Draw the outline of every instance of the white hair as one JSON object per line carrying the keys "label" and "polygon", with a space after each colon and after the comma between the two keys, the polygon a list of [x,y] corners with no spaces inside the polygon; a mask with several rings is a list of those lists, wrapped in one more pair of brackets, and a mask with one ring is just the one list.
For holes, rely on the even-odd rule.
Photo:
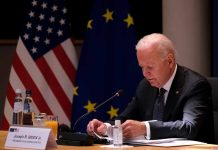
{"label": "white hair", "polygon": [[174,56],[175,58],[176,52],[176,51],[173,44],[171,40],[164,35],[159,33],[153,33],[148,35],[147,35],[140,39],[136,46],[136,50],[145,50],[150,47],[153,46],[157,47],[156,48],[156,50],[158,50],[162,56],[163,57],[167,55],[168,53],[172,53]]}

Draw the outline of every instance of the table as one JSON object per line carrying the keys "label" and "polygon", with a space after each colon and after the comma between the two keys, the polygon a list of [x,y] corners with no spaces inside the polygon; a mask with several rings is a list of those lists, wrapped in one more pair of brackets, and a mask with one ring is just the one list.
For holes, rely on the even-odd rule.
{"label": "table", "polygon": [[[160,147],[146,146],[142,146],[126,148],[117,148],[113,150],[117,150],[150,150],[218,150],[218,145],[207,144],[205,145],[195,145],[191,146],[173,147]],[[107,150],[111,148],[102,148],[101,145],[85,146],[70,146],[58,145],[58,150]],[[0,131],[0,150],[6,150],[6,148],[4,148],[5,141],[7,136],[7,131]],[[49,148],[48,150],[54,150]]]}

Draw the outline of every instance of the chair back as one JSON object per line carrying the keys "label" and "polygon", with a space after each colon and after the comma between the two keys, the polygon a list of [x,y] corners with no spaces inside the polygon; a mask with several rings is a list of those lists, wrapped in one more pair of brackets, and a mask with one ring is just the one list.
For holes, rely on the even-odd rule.
{"label": "chair back", "polygon": [[218,77],[209,77],[207,78],[210,84],[211,84],[212,90],[212,96],[213,110],[214,126],[214,133],[215,139],[215,143],[218,144]]}

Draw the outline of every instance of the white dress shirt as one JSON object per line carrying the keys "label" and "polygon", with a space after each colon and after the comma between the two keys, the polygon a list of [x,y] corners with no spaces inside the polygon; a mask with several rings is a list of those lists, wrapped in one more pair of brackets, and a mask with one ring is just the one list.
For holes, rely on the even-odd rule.
{"label": "white dress shirt", "polygon": [[[174,78],[177,70],[177,64],[173,73],[169,79],[164,85],[162,88],[164,88],[166,91],[164,95],[164,104],[166,104],[167,99],[169,92],[170,89]],[[151,135],[149,122],[157,121],[155,120],[151,120],[149,121],[144,121],[146,127],[147,135],[145,137],[146,139],[150,139]]]}

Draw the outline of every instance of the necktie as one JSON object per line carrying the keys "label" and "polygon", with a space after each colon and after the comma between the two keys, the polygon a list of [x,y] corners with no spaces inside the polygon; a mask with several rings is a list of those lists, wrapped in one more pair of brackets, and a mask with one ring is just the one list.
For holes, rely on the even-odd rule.
{"label": "necktie", "polygon": [[154,106],[153,115],[153,119],[158,120],[162,121],[161,120],[163,119],[164,107],[164,95],[166,91],[165,89],[161,88],[159,91],[158,95],[156,99],[155,105]]}

